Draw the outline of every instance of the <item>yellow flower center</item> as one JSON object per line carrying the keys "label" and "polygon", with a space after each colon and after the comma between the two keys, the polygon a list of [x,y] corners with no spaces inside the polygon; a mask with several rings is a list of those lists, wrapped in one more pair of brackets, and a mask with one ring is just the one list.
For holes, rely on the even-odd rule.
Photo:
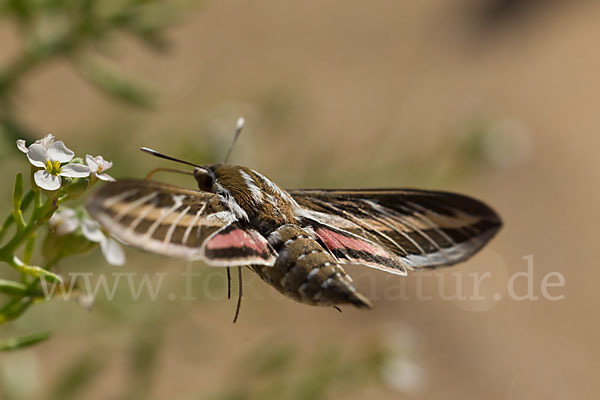
{"label": "yellow flower center", "polygon": [[59,174],[61,169],[61,165],[60,161],[52,161],[48,160],[46,166],[46,171],[52,175],[57,175]]}

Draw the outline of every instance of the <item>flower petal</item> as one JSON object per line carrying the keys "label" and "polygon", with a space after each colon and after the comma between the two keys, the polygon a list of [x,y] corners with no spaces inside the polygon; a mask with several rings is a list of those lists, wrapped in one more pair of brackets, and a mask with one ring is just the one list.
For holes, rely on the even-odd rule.
{"label": "flower petal", "polygon": [[34,177],[35,182],[40,188],[51,191],[57,190],[61,184],[61,177],[52,175],[45,170],[40,170],[35,172]]}
{"label": "flower petal", "polygon": [[48,155],[51,161],[58,161],[62,163],[68,162],[74,158],[74,152],[66,147],[62,141],[58,141],[50,145],[48,149]]}
{"label": "flower petal", "polygon": [[56,230],[56,234],[60,236],[61,236],[74,232],[79,226],[79,221],[75,218],[76,219],[65,218],[57,225]]}
{"label": "flower petal", "polygon": [[60,210],[59,212],[54,213],[51,217],[48,222],[52,227],[57,227],[63,222],[63,218],[60,214]]}
{"label": "flower petal", "polygon": [[123,250],[117,241],[111,238],[108,238],[100,243],[102,251],[106,259],[109,264],[119,266],[125,264],[125,256]]}
{"label": "flower petal", "polygon": [[73,232],[76,231],[79,226],[79,221],[75,219],[67,219],[57,227],[56,230],[57,235],[62,236]]}
{"label": "flower petal", "polygon": [[117,180],[111,176],[107,174],[96,174],[97,178],[103,181],[110,182],[114,182]]}
{"label": "flower petal", "polygon": [[26,154],[28,153],[28,149],[26,145],[26,141],[22,139],[20,139],[16,141],[17,145],[17,148],[21,151]]}
{"label": "flower petal", "polygon": [[88,154],[87,156],[86,154],[86,164],[87,164],[89,168],[91,173],[96,173],[98,170],[99,165],[96,161],[95,157],[92,156]]}
{"label": "flower petal", "polygon": [[62,167],[61,167],[59,175],[68,177],[77,178],[86,177],[90,175],[90,170],[88,166],[81,164],[72,163],[74,164],[68,164]]}
{"label": "flower petal", "polygon": [[40,144],[34,143],[28,148],[27,156],[31,164],[37,167],[44,168],[49,158],[48,156],[48,152],[44,146]]}
{"label": "flower petal", "polygon": [[88,312],[90,312],[91,311],[94,304],[94,297],[90,295],[85,294],[79,294],[76,298],[76,300],[79,304],[81,306]]}
{"label": "flower petal", "polygon": [[[107,161],[103,159],[102,160],[102,171],[105,171],[109,169],[113,166],[113,163],[111,161]],[[101,157],[100,155],[99,157]]]}
{"label": "flower petal", "polygon": [[100,226],[96,221],[87,218],[82,221],[81,226],[84,237],[90,241],[100,243],[106,240],[105,234],[101,231]]}
{"label": "flower petal", "polygon": [[77,213],[74,209],[70,208],[63,208],[61,207],[58,213],[63,218],[73,219],[77,219]]}
{"label": "flower petal", "polygon": [[47,149],[54,143],[54,139],[55,139],[54,135],[50,134],[47,135],[41,139],[36,141],[35,143],[40,144],[41,144]]}
{"label": "flower petal", "polygon": [[53,214],[49,221],[50,226],[54,228],[56,234],[60,236],[68,234],[74,232],[79,226],[79,222],[76,211],[70,208],[61,208],[59,211]]}

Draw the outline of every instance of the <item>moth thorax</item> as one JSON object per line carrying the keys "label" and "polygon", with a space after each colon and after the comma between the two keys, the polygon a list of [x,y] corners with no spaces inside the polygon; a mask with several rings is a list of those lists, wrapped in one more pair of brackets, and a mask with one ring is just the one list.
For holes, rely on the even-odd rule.
{"label": "moth thorax", "polygon": [[266,178],[251,169],[243,167],[223,165],[219,165],[215,170],[215,192],[221,195],[225,200],[229,208],[233,209],[235,213],[254,225],[256,229],[263,234],[268,234],[283,224],[293,222],[294,218],[288,194]]}

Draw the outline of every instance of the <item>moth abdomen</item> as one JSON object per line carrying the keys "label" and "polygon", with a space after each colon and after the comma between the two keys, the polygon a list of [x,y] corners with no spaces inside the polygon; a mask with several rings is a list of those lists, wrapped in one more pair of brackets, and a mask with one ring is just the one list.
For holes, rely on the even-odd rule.
{"label": "moth abdomen", "polygon": [[351,279],[339,264],[337,259],[318,243],[309,233],[299,226],[295,225],[283,225],[270,235],[269,242],[278,252],[278,256],[273,267],[263,266],[252,266],[260,277],[283,294],[299,302],[314,305],[329,306],[345,304],[351,304],[358,307],[372,307],[368,299],[356,291]]}

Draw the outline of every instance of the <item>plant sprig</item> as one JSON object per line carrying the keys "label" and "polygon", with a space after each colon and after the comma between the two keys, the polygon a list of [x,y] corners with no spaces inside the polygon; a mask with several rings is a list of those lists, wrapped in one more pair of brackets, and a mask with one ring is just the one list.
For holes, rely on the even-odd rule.
{"label": "plant sprig", "polygon": [[[43,0],[39,1],[5,0],[0,3],[0,20],[8,21],[18,32],[21,43],[13,57],[0,65],[0,135],[16,140],[23,138],[30,140],[41,135],[25,126],[18,115],[20,89],[32,74],[55,60],[63,60],[70,64],[75,72],[104,94],[115,100],[137,107],[152,107],[156,102],[153,92],[122,73],[104,55],[110,52],[118,35],[133,37],[154,51],[164,51],[167,47],[165,32],[196,0],[180,0],[165,2],[161,0],[123,0],[115,1],[93,0]],[[19,272],[20,282],[0,276],[0,324],[17,319],[34,303],[47,300],[40,289],[41,281],[53,284],[61,283],[61,277],[52,269],[65,257],[84,252],[112,240],[99,232],[99,226],[88,220],[84,210],[65,208],[63,204],[78,197],[100,180],[108,180],[104,171],[111,166],[100,157],[83,160],[74,158],[53,160],[42,165],[33,163],[40,157],[29,157],[31,164],[30,185],[27,189],[27,174],[18,173],[13,186],[12,209],[0,227],[0,264]],[[40,341],[27,338],[0,340],[0,351],[20,348]],[[119,246],[103,246],[113,252],[108,259],[113,263],[125,262]],[[34,143],[38,154],[54,140],[47,137]],[[36,241],[43,238],[42,259],[35,258]],[[19,140],[19,149],[27,154],[30,150],[23,140]]]}
{"label": "plant sprig", "polygon": [[[17,140],[17,147],[24,153],[31,164],[30,188],[26,189],[22,173],[17,173],[13,185],[12,208],[0,230],[0,261],[19,273],[21,280],[0,279],[0,291],[7,299],[0,307],[0,324],[17,319],[33,304],[48,300],[40,286],[42,281],[52,284],[63,284],[61,276],[51,269],[61,260],[69,256],[90,250],[103,241],[112,240],[100,232],[96,222],[86,221],[87,230],[81,229],[82,223],[87,217],[84,210],[77,211],[61,206],[65,202],[75,199],[88,190],[99,180],[110,181],[115,180],[105,172],[113,165],[101,157],[86,156],[85,163],[60,141],[56,141],[53,135],[48,135],[27,147],[24,140]],[[10,350],[39,342],[40,340],[26,338],[22,340],[12,339],[0,343],[0,350],[5,349]],[[41,259],[42,265],[33,265],[35,244],[40,232],[46,231]],[[120,254],[107,255],[107,261],[124,260],[119,246],[102,246]],[[89,232],[95,225],[98,231]],[[11,231],[11,236],[6,238]]]}
{"label": "plant sprig", "polygon": [[111,65],[105,57],[100,64],[98,59],[110,50],[113,39],[119,34],[132,37],[154,51],[163,51],[168,47],[164,31],[187,10],[194,0],[181,0],[166,2],[159,0],[122,0],[118,1],[86,0],[77,1],[67,0],[39,1],[7,0],[0,3],[0,17],[12,21],[22,39],[20,50],[13,58],[0,67],[0,131],[15,140],[21,137],[31,138],[35,135],[19,119],[15,110],[20,89],[24,81],[36,70],[57,59],[63,59],[70,63],[75,71],[100,91],[114,99],[138,107],[152,107],[155,103],[154,94],[143,85],[135,82],[130,76],[124,76],[115,65]]}

